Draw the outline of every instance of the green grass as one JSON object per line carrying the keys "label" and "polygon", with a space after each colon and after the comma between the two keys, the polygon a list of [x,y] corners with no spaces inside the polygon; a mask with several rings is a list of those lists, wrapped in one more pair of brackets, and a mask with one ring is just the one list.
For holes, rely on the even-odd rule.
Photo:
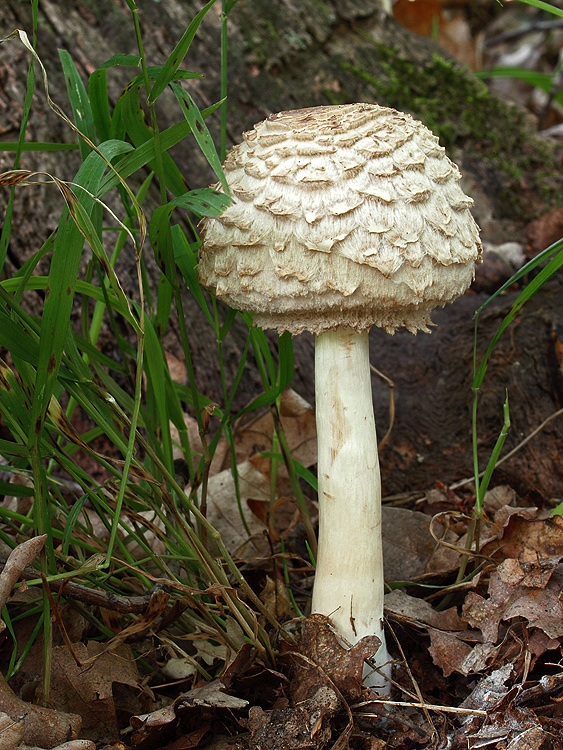
{"label": "green grass", "polygon": [[[0,239],[1,262],[18,219],[13,212],[15,190],[29,189],[36,180],[53,182],[60,192],[62,211],[57,229],[16,273],[0,282],[0,416],[7,433],[0,442],[4,473],[11,474],[15,483],[2,482],[3,493],[34,500],[27,512],[0,509],[0,538],[11,547],[32,535],[47,534],[47,542],[38,567],[36,602],[31,606],[10,606],[3,615],[15,640],[14,621],[25,615],[38,618],[33,638],[43,632],[45,661],[43,693],[48,697],[52,602],[38,579],[41,572],[47,582],[67,579],[120,596],[133,596],[165,581],[172,603],[193,602],[173,623],[178,632],[199,632],[232,647],[232,621],[267,663],[275,661],[272,634],[282,628],[246,581],[205,514],[208,473],[221,436],[226,437],[236,478],[234,427],[242,414],[262,407],[277,410],[280,394],[294,375],[291,338],[281,337],[276,360],[265,336],[244,316],[248,336],[234,379],[227,379],[222,348],[238,312],[221,312],[199,286],[195,271],[199,244],[195,227],[200,217],[218,215],[231,199],[203,185],[190,191],[168,149],[180,142],[202,152],[220,183],[227,189],[221,163],[226,141],[227,19],[237,0],[222,2],[222,49],[216,54],[221,73],[221,100],[202,111],[181,82],[202,74],[183,67],[200,24],[217,0],[210,0],[190,23],[163,66],[150,66],[145,59],[136,2],[127,0],[139,55],[116,54],[83,81],[69,52],[60,52],[71,116],[49,94],[47,76],[37,53],[38,3],[33,0],[33,39],[17,31],[1,42],[23,44],[31,58],[19,141],[1,144],[4,150],[14,151],[14,170],[0,175],[0,183],[11,188]],[[199,389],[182,298],[186,287],[201,310],[201,319],[213,330],[223,399],[217,406]],[[41,82],[51,109],[64,119],[76,138],[73,144],[25,142],[32,95],[41,93]],[[17,169],[24,150],[60,151],[78,149],[82,164],[71,182]],[[258,360],[265,391],[242,411],[232,409],[250,354]],[[173,382],[162,341],[173,319],[179,327],[188,385]],[[279,423],[275,446],[280,446],[314,548],[314,536],[296,469]],[[165,90],[172,89],[178,105],[176,125],[160,131],[155,104]],[[108,78],[116,67],[131,69],[132,77],[114,106],[108,96]],[[138,288],[127,295],[119,278],[120,259],[125,250],[134,260]],[[116,357],[108,358],[98,346],[101,327],[113,332]],[[26,311],[26,295],[42,290],[45,304],[37,318]],[[217,111],[223,128],[218,152],[205,120]],[[195,450],[188,439],[186,412],[196,418],[202,447]],[[161,273],[155,289],[148,285],[146,263],[151,253]],[[177,478],[174,459],[179,450],[190,475],[186,486]],[[93,610],[82,608],[94,628],[105,638],[108,633]],[[158,185],[160,204],[149,208],[150,186]],[[150,545],[155,534],[167,551],[158,556]],[[22,664],[14,644],[9,676]],[[120,210],[110,211],[106,202],[119,198]],[[150,126],[145,123],[144,108],[149,112]],[[133,616],[123,616],[124,627]]]}

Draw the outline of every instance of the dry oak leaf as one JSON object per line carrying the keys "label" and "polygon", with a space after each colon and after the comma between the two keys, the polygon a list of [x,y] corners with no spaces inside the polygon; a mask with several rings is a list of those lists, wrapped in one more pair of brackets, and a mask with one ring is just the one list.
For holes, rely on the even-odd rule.
{"label": "dry oak leaf", "polygon": [[492,556],[496,559],[512,558],[520,560],[525,559],[527,563],[534,559],[539,562],[546,558],[563,557],[563,517],[557,516],[550,518],[531,518],[537,509],[522,508],[520,509],[502,507],[495,515],[495,525],[503,526],[500,542],[498,538],[484,545],[480,552],[485,556]]}
{"label": "dry oak leaf", "polygon": [[294,676],[291,684],[292,698],[295,703],[305,700],[315,694],[318,688],[322,686],[337,690],[346,702],[354,702],[360,698],[362,691],[362,679],[365,660],[373,657],[381,644],[377,636],[365,636],[350,648],[344,647],[328,616],[316,613],[306,618],[297,648],[290,653],[294,669]]}
{"label": "dry oak leaf", "polygon": [[[142,704],[141,680],[133,653],[128,645],[123,644],[110,652],[105,650],[104,645],[91,640],[88,644],[77,643],[73,645],[74,654],[83,664],[79,667],[67,647],[54,647],[52,653],[52,664],[58,678],[52,685],[52,698],[60,705],[82,717],[82,736],[88,739],[109,742],[119,738],[119,728],[118,713],[123,712],[138,712]],[[129,686],[129,691],[125,688],[116,688],[116,685]]]}
{"label": "dry oak leaf", "polygon": [[445,677],[450,676],[454,671],[466,676],[472,673],[478,673],[484,671],[490,664],[496,655],[498,647],[490,643],[478,643],[472,646],[456,634],[439,631],[429,627],[428,631],[431,640],[431,644],[428,649],[433,661],[442,671]]}
{"label": "dry oak leaf", "polygon": [[163,737],[168,736],[169,730],[177,725],[183,728],[183,719],[192,713],[197,716],[197,729],[185,736],[188,740],[188,747],[195,747],[201,739],[208,732],[214,721],[208,722],[209,716],[215,716],[215,712],[221,709],[231,712],[248,706],[248,701],[225,693],[223,683],[217,679],[191,690],[178,696],[174,703],[147,714],[132,716],[129,723],[133,729],[131,739],[133,747],[162,747]]}
{"label": "dry oak leaf", "polygon": [[522,617],[527,621],[530,628],[539,628],[552,640],[563,637],[563,607],[559,597],[563,586],[563,564],[559,564],[551,573],[549,580],[543,588],[532,587],[517,583],[507,582],[507,570],[514,569],[514,565],[504,567],[504,580],[498,570],[491,574],[488,592],[489,598],[485,599],[473,592],[468,593],[463,606],[463,616],[471,626],[479,628],[482,632],[484,641],[493,643],[497,641],[500,622]]}

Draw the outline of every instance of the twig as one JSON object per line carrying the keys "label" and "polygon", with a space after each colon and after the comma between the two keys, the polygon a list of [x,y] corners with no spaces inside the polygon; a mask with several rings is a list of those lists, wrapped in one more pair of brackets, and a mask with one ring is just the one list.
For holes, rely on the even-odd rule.
{"label": "twig", "polygon": [[421,705],[420,706],[423,710],[427,721],[432,730],[431,733],[432,740],[436,740],[438,737],[438,733],[429,714],[419,686],[411,670],[407,659],[399,639],[391,626],[389,622],[387,622],[388,627],[392,634],[396,644],[400,652],[402,660],[410,678],[414,689]]}
{"label": "twig", "polygon": [[[435,711],[470,715],[487,716],[487,712],[479,709],[472,709],[458,708],[419,702],[394,701],[382,699],[374,699],[365,703],[374,703],[395,706],[418,708]],[[360,712],[354,712],[354,716],[373,717],[373,714]]]}
{"label": "twig", "polygon": [[563,21],[538,21],[520,28],[500,34],[491,38],[485,42],[485,47],[490,48],[497,45],[525,35],[531,33],[538,31],[547,31],[563,27]]}
{"label": "twig", "polygon": [[395,416],[394,388],[395,386],[394,382],[387,376],[380,371],[371,364],[370,365],[371,371],[384,380],[389,385],[389,425],[385,434],[378,445],[379,452],[384,446],[388,440],[394,424]]}
{"label": "twig", "polygon": [[[150,600],[150,592],[141,596],[126,597],[88,587],[66,580],[55,580],[46,582],[50,589],[58,593],[63,592],[65,597],[124,614],[143,612]],[[35,580],[40,577],[39,571],[31,567],[25,567],[17,576],[14,583],[21,578],[27,581]],[[3,589],[4,574],[13,553],[24,545],[19,545],[9,557],[7,561],[0,560],[0,593]],[[31,542],[43,537],[35,537]],[[4,605],[0,595],[0,604]]]}

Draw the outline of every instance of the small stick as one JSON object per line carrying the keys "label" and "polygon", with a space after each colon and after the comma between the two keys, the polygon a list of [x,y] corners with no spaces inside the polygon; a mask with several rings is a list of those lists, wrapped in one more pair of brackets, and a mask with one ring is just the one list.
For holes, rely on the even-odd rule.
{"label": "small stick", "polygon": [[[436,711],[471,715],[486,716],[488,715],[486,711],[475,709],[458,708],[432,704],[415,702],[397,701],[393,701],[382,699],[374,699],[367,702],[394,706],[399,706],[417,708]],[[363,713],[364,712],[359,713],[354,711],[354,716],[371,717],[375,714]]]}
{"label": "small stick", "polygon": [[[106,592],[95,589],[65,579],[63,580],[54,580],[46,582],[50,589],[58,593],[64,591],[65,598],[77,600],[86,604],[90,604],[125,614],[142,612],[148,604],[150,599],[150,592],[146,595],[128,597],[116,595],[111,592]],[[37,580],[40,576],[38,570],[26,566],[16,578],[14,584],[20,578],[27,580]],[[2,580],[11,555],[6,562],[0,561],[0,592],[2,589]],[[14,552],[22,546],[21,544]]]}

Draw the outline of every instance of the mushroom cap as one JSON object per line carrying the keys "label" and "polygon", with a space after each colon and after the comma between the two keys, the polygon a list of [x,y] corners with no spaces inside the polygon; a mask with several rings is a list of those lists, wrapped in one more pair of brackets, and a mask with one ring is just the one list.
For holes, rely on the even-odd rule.
{"label": "mushroom cap", "polygon": [[470,211],[473,201],[459,188],[460,173],[430,130],[407,114],[376,105],[360,104],[318,107],[278,113],[257,124],[228,155],[223,166],[233,202],[219,217],[201,220],[201,246],[198,273],[200,282],[235,309],[253,312],[255,325],[298,334],[304,330],[319,334],[345,325],[361,332],[376,324],[391,333],[403,325],[413,332],[429,329],[431,310],[459,297],[473,281],[475,264],[482,258],[479,231]]}

